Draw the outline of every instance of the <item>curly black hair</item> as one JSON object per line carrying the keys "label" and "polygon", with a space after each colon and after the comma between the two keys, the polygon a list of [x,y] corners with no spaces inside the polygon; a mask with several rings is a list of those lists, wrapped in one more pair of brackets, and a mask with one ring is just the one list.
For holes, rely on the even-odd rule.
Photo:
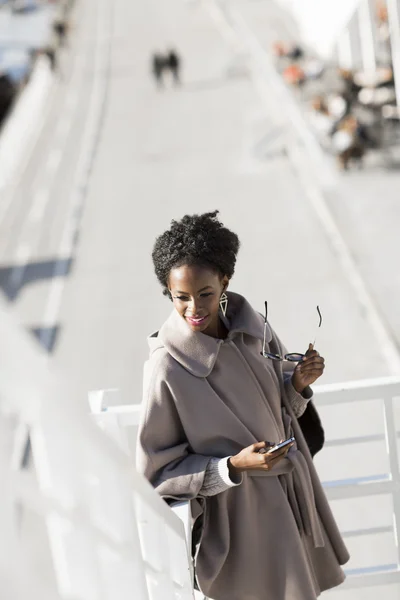
{"label": "curly black hair", "polygon": [[222,276],[226,275],[229,279],[233,276],[237,255],[240,244],[238,236],[224,226],[218,219],[219,210],[215,211],[198,215],[186,215],[179,221],[172,220],[170,228],[157,238],[154,245],[152,256],[155,272],[158,279],[163,288],[163,294],[170,296],[168,285],[169,274],[172,269],[183,265],[197,265],[210,268]]}

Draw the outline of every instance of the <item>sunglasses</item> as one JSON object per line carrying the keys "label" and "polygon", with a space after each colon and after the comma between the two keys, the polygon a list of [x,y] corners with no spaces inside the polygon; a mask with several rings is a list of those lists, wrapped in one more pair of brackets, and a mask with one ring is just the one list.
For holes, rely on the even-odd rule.
{"label": "sunglasses", "polygon": [[[302,353],[288,353],[283,356],[278,354],[272,353],[266,351],[266,340],[267,320],[268,310],[267,301],[265,301],[265,307],[264,330],[263,345],[263,349],[261,354],[266,358],[273,360],[283,361],[284,360],[292,362],[298,362],[302,360],[306,355]],[[318,331],[322,324],[322,316],[318,305],[317,308],[319,321],[312,345],[315,346],[316,339],[316,335]]]}

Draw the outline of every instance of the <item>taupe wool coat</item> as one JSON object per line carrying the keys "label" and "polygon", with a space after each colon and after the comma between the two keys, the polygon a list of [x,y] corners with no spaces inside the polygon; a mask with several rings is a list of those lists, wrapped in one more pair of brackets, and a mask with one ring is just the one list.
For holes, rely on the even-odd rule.
{"label": "taupe wool coat", "polygon": [[[138,444],[137,465],[163,498],[191,499],[192,516],[204,515],[201,540],[196,553],[196,576],[201,592],[215,600],[314,600],[322,591],[338,585],[345,579],[341,567],[349,558],[321,485],[304,438],[290,405],[290,395],[296,393],[282,367],[282,362],[268,360],[261,356],[264,322],[242,296],[228,292],[229,303],[226,323],[230,333],[224,341],[191,330],[175,310],[158,333],[149,338],[151,353],[145,368],[144,398]],[[207,465],[211,457],[228,457],[255,442],[265,440],[276,442],[294,432],[297,444],[282,462],[270,472],[250,471],[245,473],[242,484],[210,497],[201,497],[201,490]],[[272,350],[286,351],[268,325],[267,340]]]}

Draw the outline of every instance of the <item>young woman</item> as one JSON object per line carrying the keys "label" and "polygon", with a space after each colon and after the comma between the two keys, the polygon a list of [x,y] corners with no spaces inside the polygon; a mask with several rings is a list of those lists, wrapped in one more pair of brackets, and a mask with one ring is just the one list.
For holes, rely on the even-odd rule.
{"label": "young woman", "polygon": [[[341,567],[349,558],[320,483],[305,439],[297,419],[303,414],[312,395],[310,385],[323,374],[324,360],[311,345],[303,357],[297,356],[297,362],[285,361],[286,350],[268,323],[241,295],[226,291],[234,272],[239,243],[238,237],[219,222],[217,212],[200,215],[186,216],[157,238],[153,252],[154,268],[164,292],[173,302],[174,310],[159,331],[149,337],[150,358],[145,367],[145,387],[138,447],[138,467],[164,499],[190,499],[196,539],[194,546],[196,581],[199,588],[206,596],[215,600],[314,600],[322,591],[338,585],[345,579]],[[275,451],[269,449],[276,443],[292,437],[296,440]]]}

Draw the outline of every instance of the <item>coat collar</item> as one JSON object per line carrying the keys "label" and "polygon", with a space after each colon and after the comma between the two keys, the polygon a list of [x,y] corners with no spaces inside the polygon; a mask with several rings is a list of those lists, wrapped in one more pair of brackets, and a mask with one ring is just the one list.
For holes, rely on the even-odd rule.
{"label": "coat collar", "polygon": [[[198,377],[207,377],[211,372],[216,362],[221,345],[224,341],[206,335],[200,332],[193,332],[182,318],[174,308],[171,314],[158,333],[150,337],[149,342],[151,348],[164,346],[170,355],[188,371]],[[262,340],[264,329],[264,318],[254,310],[243,296],[228,291],[228,309],[224,322],[229,332],[227,340],[233,339],[236,335],[243,334]],[[272,340],[272,331],[267,323],[267,343]]]}

